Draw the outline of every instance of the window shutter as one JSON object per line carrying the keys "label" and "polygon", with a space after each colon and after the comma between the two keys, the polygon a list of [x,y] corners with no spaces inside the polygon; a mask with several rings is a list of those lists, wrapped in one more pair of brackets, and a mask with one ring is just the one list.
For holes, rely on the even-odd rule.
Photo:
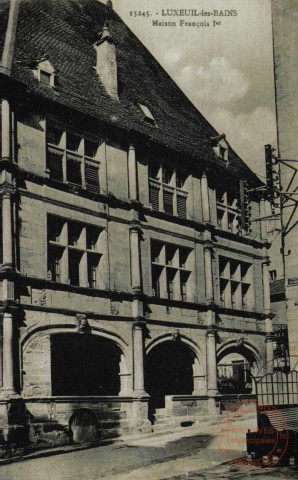
{"label": "window shutter", "polygon": [[182,218],[186,218],[186,205],[187,199],[186,197],[181,195],[177,195],[177,211],[178,217]]}
{"label": "window shutter", "polygon": [[74,184],[82,186],[81,164],[81,160],[76,158],[75,157],[68,154],[67,157],[67,181]]}
{"label": "window shutter", "polygon": [[150,185],[150,202],[152,206],[153,210],[159,210],[159,188],[158,188],[154,186]]}
{"label": "window shutter", "polygon": [[164,205],[164,209],[165,213],[172,215],[173,215],[173,193],[166,190],[165,189],[163,193]]}
{"label": "window shutter", "polygon": [[63,181],[63,175],[62,160],[63,156],[62,152],[56,150],[50,147],[48,147],[47,156],[47,168],[49,169],[50,173],[50,178],[53,179],[60,181]]}
{"label": "window shutter", "polygon": [[100,191],[99,179],[98,174],[99,169],[98,166],[90,162],[86,161],[85,166],[85,178],[86,186],[87,190],[88,190],[95,193],[99,193]]}

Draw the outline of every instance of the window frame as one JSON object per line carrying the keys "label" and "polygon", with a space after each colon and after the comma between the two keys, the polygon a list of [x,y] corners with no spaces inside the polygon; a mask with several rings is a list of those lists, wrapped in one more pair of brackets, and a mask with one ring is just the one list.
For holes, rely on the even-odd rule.
{"label": "window frame", "polygon": [[221,307],[246,311],[254,308],[253,272],[253,264],[247,261],[218,255],[219,291],[219,299]]}
{"label": "window frame", "polygon": [[[100,170],[102,162],[99,153],[101,145],[104,141],[102,137],[97,137],[74,129],[65,124],[51,118],[47,116],[45,125],[46,171],[51,179],[84,189],[93,193],[100,194]],[[61,165],[59,178],[55,178],[58,169],[51,171],[49,164],[52,160],[54,156],[61,157]],[[75,177],[71,178],[68,172],[69,166],[73,162],[79,163],[79,175],[77,175],[78,181],[75,181]],[[51,130],[56,130],[61,132],[59,143],[53,143],[47,139]],[[77,149],[68,148],[68,137],[74,136],[80,138]],[[97,149],[93,157],[90,156],[90,150],[86,155],[85,146],[88,142],[92,142],[97,145]],[[87,174],[87,167],[97,170],[97,174],[91,173]]]}
{"label": "window frame", "polygon": [[[90,288],[95,289],[104,288],[104,284],[100,279],[100,271],[104,255],[103,246],[104,245],[103,236],[105,231],[104,227],[92,225],[51,214],[47,214],[47,261],[48,277],[53,282],[69,284],[76,287]],[[59,279],[53,274],[52,264],[55,260],[53,253],[59,252]],[[89,267],[90,263],[95,264],[96,272],[96,276],[95,283],[90,281]],[[71,281],[71,269],[76,266],[78,270],[76,275],[78,279],[74,282]],[[90,236],[90,231],[95,239],[93,247],[89,249],[88,238],[88,231]],[[57,229],[61,232],[58,237],[57,234],[52,235],[52,230],[55,220],[58,225]],[[76,241],[72,241],[72,231],[79,233]]]}
{"label": "window frame", "polygon": [[[190,192],[186,189],[185,185],[190,175],[185,172],[181,169],[174,167],[172,167],[160,161],[151,161],[148,166],[149,194],[149,202],[151,205],[152,210],[164,212],[168,215],[186,219],[188,218],[188,211],[187,200]],[[156,174],[152,177],[152,168],[154,165]],[[152,197],[153,191],[157,192],[157,198],[155,193],[154,202]],[[183,180],[183,186],[178,186],[178,184],[182,185],[179,179]],[[170,204],[167,200],[171,197],[168,195],[172,195]],[[186,201],[183,205],[181,201],[183,199]]]}
{"label": "window frame", "polygon": [[[173,244],[154,239],[151,239],[150,249],[151,269],[151,281],[152,295],[156,298],[188,302],[191,296],[193,278],[192,274],[193,270],[193,249],[189,247]],[[184,263],[181,267],[180,259],[183,258]]]}
{"label": "window frame", "polygon": [[[236,234],[239,233],[239,219],[241,212],[239,205],[239,201],[236,189],[227,189],[222,191],[222,192],[218,189],[216,189],[216,205],[217,223],[217,227],[221,230]],[[229,195],[233,192],[233,200],[231,203],[229,200]],[[221,196],[219,197],[218,193],[221,193]],[[232,217],[232,221],[230,220]]]}

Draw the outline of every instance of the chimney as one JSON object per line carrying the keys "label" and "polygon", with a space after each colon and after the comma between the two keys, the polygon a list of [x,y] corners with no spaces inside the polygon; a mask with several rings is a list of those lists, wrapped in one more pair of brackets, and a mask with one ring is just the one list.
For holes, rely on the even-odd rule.
{"label": "chimney", "polygon": [[105,22],[103,29],[100,39],[95,43],[95,48],[97,53],[97,57],[96,70],[99,76],[100,80],[104,87],[106,91],[113,99],[118,100],[117,70],[116,53],[116,48],[115,43],[110,34],[108,28],[107,24]]}

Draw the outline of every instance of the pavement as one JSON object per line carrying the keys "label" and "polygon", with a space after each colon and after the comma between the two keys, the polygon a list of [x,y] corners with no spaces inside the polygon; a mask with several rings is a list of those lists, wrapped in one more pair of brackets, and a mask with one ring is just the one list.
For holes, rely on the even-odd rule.
{"label": "pavement", "polygon": [[[193,478],[202,478],[203,472],[208,472],[213,469],[220,468],[225,461],[217,443],[217,422],[207,423],[202,422],[191,426],[160,434],[139,435],[123,438],[112,444],[88,449],[78,449],[71,452],[65,449],[63,455],[44,456],[46,452],[41,452],[39,458],[27,457],[26,461],[14,462],[0,467],[0,479],[7,480],[102,480],[162,480],[174,478],[188,479],[191,474]],[[244,421],[239,420],[240,431],[245,432],[247,428],[252,428],[253,420],[249,418]],[[237,454],[243,456],[245,443],[236,444]],[[222,448],[230,447],[223,444]],[[243,433],[243,441],[245,438],[245,433]],[[217,476],[213,478],[222,478]]]}

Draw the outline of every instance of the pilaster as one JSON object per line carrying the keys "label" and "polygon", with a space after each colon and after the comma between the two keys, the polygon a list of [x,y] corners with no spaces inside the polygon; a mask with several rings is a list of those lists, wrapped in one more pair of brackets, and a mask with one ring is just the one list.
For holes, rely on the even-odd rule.
{"label": "pilaster", "polygon": [[213,396],[218,394],[217,385],[217,369],[216,346],[216,336],[217,332],[215,328],[209,327],[206,334],[206,340],[207,362],[207,389],[208,395]]}
{"label": "pilaster", "polygon": [[214,300],[213,275],[212,262],[213,251],[213,247],[211,243],[207,241],[204,245],[204,254],[205,276],[205,290],[206,300],[209,302],[213,302]]}
{"label": "pilaster", "polygon": [[209,193],[208,180],[206,172],[203,172],[201,179],[201,188],[202,204],[203,222],[210,223],[210,208]]}
{"label": "pilaster", "polygon": [[133,144],[129,144],[128,155],[128,168],[129,190],[129,196],[131,200],[136,201],[138,200],[138,189],[137,168],[136,155],[135,148]]}
{"label": "pilaster", "polygon": [[134,396],[138,397],[147,396],[144,386],[144,343],[143,332],[145,323],[142,319],[138,319],[132,324],[133,330],[133,384]]}

